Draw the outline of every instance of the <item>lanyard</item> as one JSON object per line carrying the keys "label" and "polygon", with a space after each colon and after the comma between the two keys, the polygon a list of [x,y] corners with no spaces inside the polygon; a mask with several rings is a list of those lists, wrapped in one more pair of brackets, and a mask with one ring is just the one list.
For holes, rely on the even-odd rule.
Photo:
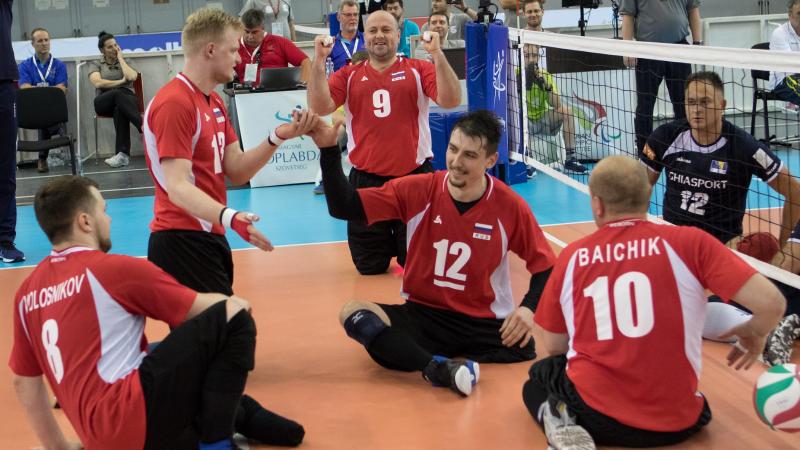
{"label": "lanyard", "polygon": [[258,47],[256,47],[252,53],[249,51],[244,43],[243,38],[240,38],[240,42],[241,46],[245,51],[248,55],[251,63],[255,62],[253,60],[255,56],[259,54],[259,52],[261,44],[260,43]]}
{"label": "lanyard", "polygon": [[[340,40],[341,45],[343,48],[347,56],[347,60],[352,60],[352,54],[350,50],[346,44],[344,43],[347,41],[342,38]],[[359,40],[356,36],[353,47],[353,53],[358,51],[358,48]]]}
{"label": "lanyard", "polygon": [[38,73],[41,78],[42,82],[47,82],[47,77],[48,77],[52,67],[54,58],[51,54],[50,56],[50,60],[46,70],[45,74],[43,75],[40,69],[35,55],[32,57],[32,61]]}
{"label": "lanyard", "polygon": [[270,0],[269,3],[270,7],[272,8],[275,19],[278,19],[278,17],[280,13],[281,0],[277,0],[275,5],[273,7],[272,1]]}

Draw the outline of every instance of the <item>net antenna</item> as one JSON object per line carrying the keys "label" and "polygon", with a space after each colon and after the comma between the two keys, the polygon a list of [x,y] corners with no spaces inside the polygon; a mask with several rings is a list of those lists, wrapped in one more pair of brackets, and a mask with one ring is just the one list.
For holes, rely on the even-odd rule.
{"label": "net antenna", "polygon": [[597,9],[602,1],[600,0],[562,0],[562,7],[565,8],[576,6],[578,6],[580,11],[578,24],[580,31],[580,36],[585,36],[585,31],[587,24],[585,17],[585,8],[593,9]]}

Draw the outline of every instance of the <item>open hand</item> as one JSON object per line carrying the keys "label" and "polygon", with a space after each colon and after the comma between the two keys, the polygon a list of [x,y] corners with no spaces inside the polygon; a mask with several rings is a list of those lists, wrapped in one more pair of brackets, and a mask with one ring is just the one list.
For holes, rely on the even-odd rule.
{"label": "open hand", "polygon": [[511,315],[507,316],[500,328],[502,343],[507,347],[511,347],[519,342],[519,348],[525,347],[533,338],[533,313],[529,308],[520,306]]}

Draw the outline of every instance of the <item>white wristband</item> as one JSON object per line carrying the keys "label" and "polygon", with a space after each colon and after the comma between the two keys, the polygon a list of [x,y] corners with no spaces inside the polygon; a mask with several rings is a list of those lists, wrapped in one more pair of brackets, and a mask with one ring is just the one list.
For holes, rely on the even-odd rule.
{"label": "white wristband", "polygon": [[281,145],[285,140],[277,136],[276,132],[277,131],[273,129],[270,133],[268,140],[269,143],[277,147]]}
{"label": "white wristband", "polygon": [[227,207],[223,209],[220,217],[220,221],[223,226],[227,229],[231,229],[231,224],[234,217],[238,212],[237,210]]}

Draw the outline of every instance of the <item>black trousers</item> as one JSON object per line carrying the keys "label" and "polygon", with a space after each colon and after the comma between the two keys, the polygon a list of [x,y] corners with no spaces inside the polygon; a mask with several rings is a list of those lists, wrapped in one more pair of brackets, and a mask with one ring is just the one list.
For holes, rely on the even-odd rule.
{"label": "black trousers", "polygon": [[148,259],[173,277],[180,283],[196,291],[205,293],[216,292],[228,295],[233,295],[232,285],[234,277],[232,255],[228,242],[224,236],[201,231],[175,230],[168,230],[151,233],[148,245]]}
{"label": "black trousers", "polygon": [[775,94],[782,100],[793,103],[796,105],[800,105],[800,74],[792,74],[787,76],[774,88],[773,93]]}
{"label": "black trousers", "polygon": [[[348,244],[353,262],[360,274],[365,275],[372,275],[385,273],[389,266],[392,257],[396,257],[399,265],[404,266],[406,255],[406,226],[401,220],[391,220],[368,225],[362,222],[349,221],[347,225]],[[384,177],[353,168],[350,173],[349,180],[353,188],[379,187],[395,177]],[[433,165],[427,160],[410,174],[433,172]]]}
{"label": "black trousers", "polygon": [[[47,140],[55,136],[64,134],[63,126],[60,124],[51,127],[39,130],[39,136],[40,140]],[[39,160],[46,160],[49,154],[50,149],[46,150],[40,151],[38,156]]]}
{"label": "black trousers", "polygon": [[529,372],[530,379],[523,385],[523,400],[530,413],[540,425],[539,410],[541,405],[551,397],[564,402],[572,414],[576,416],[578,424],[588,431],[598,445],[633,447],[652,447],[673,445],[684,441],[697,432],[711,420],[711,411],[704,398],[704,407],[696,423],[687,429],[673,432],[661,432],[638,429],[623,424],[593,409],[584,402],[566,373],[566,355],[560,355],[543,359],[534,363]]}
{"label": "black trousers", "polygon": [[116,153],[120,153],[130,154],[130,124],[133,124],[141,133],[142,122],[142,118],[138,108],[137,99],[134,93],[130,90],[126,88],[112,88],[95,97],[94,102],[95,112],[100,115],[113,117],[116,137],[115,140],[115,149]]}
{"label": "black trousers", "polygon": [[0,80],[0,241],[14,241],[17,214],[15,197],[16,189],[17,118],[15,105],[16,99],[16,84],[11,80]]}
{"label": "black trousers", "polygon": [[653,112],[658,93],[662,80],[665,80],[668,92],[673,106],[674,118],[678,120],[686,117],[684,104],[686,80],[691,73],[691,64],[643,59],[638,59],[636,66],[636,80],[637,102],[634,124],[635,128],[637,149],[641,153],[653,129]]}
{"label": "black trousers", "polygon": [[241,311],[227,323],[225,302],[220,302],[176,328],[143,360],[139,368],[140,379],[146,404],[146,450],[186,448],[197,448],[197,441],[192,436],[212,442],[231,437],[234,429],[234,422],[249,371],[253,369],[256,334],[255,322],[247,311]]}

